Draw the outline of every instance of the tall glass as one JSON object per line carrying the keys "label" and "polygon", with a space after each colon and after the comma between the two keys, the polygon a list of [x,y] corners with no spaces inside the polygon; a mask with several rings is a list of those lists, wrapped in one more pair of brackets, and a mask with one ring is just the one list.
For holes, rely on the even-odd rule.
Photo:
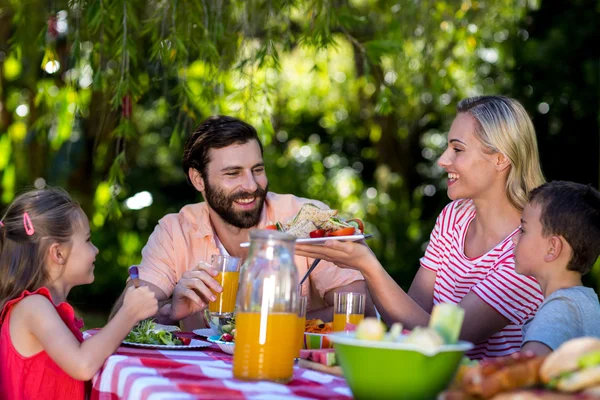
{"label": "tall glass", "polygon": [[297,350],[296,357],[300,357],[300,351],[303,347],[304,337],[306,322],[307,296],[299,296],[298,299],[298,320],[297,318],[298,326],[297,330],[298,336],[298,346]]}
{"label": "tall glass", "polygon": [[239,280],[240,258],[224,255],[213,254],[211,258],[211,264],[214,269],[218,271],[218,275],[214,278],[223,288],[222,292],[216,294],[216,301],[210,302],[208,308],[211,313],[224,314],[230,314],[234,313]]}
{"label": "tall glass", "polygon": [[297,352],[297,343],[298,305],[297,301],[298,275],[293,258],[294,253],[295,237],[274,230],[251,230],[250,235],[250,249],[248,257],[241,269],[236,312],[236,342],[233,360],[233,374],[235,378],[246,380],[268,380],[285,383],[292,379],[294,359]]}
{"label": "tall glass", "polygon": [[344,292],[334,292],[334,307],[333,330],[336,331],[345,331],[352,326],[356,326],[364,319],[365,305],[366,297],[364,293]]}

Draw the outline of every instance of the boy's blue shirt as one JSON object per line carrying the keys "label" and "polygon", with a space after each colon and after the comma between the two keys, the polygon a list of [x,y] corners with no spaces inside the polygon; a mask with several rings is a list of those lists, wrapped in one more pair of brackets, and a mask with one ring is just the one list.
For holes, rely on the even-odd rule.
{"label": "boy's blue shirt", "polygon": [[600,305],[598,297],[593,289],[582,286],[576,286],[571,288],[559,289],[546,298],[538,310],[534,318],[527,321],[522,327],[523,335],[523,345],[530,341],[536,341],[544,344],[554,350],[567,341],[574,338],[586,336],[600,337]]}

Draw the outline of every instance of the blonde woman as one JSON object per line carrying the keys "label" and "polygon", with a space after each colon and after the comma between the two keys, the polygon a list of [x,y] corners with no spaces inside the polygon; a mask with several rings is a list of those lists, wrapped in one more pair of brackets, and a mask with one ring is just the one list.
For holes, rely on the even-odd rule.
{"label": "blonde woman", "polygon": [[388,274],[368,247],[360,243],[329,241],[326,246],[297,245],[297,251],[300,255],[328,260],[361,271],[366,280],[377,307],[386,322],[400,321],[408,328],[427,325],[434,304],[447,302],[457,304],[465,310],[465,318],[460,338],[472,342],[477,346],[467,354],[474,359],[502,356],[518,351],[522,342],[521,325],[534,315],[543,299],[541,290],[534,278],[518,275],[514,270],[513,243],[511,239],[519,231],[521,214],[529,191],[545,182],[539,164],[536,136],[532,123],[523,107],[515,100],[499,96],[485,96],[464,99],[457,106],[458,112],[448,135],[448,146],[437,163],[448,173],[448,195],[453,201],[445,207],[438,217],[424,256],[420,260],[420,268],[406,294]]}

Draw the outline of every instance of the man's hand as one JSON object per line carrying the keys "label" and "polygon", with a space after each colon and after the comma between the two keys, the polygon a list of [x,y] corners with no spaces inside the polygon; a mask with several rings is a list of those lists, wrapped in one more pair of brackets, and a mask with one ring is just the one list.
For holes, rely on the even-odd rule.
{"label": "man's hand", "polygon": [[217,276],[218,272],[207,263],[201,261],[196,270],[188,271],[184,273],[174,289],[171,302],[161,309],[161,314],[168,315],[171,320],[178,321],[192,314],[204,310],[210,301],[216,300],[215,293],[220,293],[223,289],[219,283],[213,277]]}

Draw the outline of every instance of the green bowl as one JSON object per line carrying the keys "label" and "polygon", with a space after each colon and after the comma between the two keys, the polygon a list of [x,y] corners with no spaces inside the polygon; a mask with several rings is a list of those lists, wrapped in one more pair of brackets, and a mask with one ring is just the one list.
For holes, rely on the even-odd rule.
{"label": "green bowl", "polygon": [[433,351],[428,351],[411,344],[405,344],[401,342],[357,340],[354,334],[340,332],[329,335],[333,341],[337,359],[355,399],[433,399],[449,385],[457,370],[464,353],[474,346],[470,343],[461,341],[457,344],[441,346]]}

